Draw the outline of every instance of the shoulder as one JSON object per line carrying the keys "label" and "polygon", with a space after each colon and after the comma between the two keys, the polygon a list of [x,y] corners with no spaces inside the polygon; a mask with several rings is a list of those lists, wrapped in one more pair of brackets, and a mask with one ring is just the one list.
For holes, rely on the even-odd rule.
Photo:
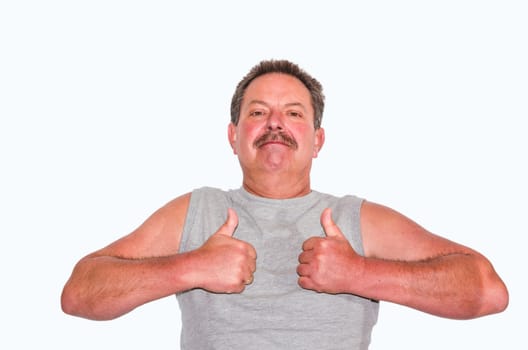
{"label": "shoulder", "polygon": [[210,206],[218,205],[218,203],[229,202],[233,191],[227,191],[220,189],[212,187],[202,187],[195,189],[187,195],[189,196],[188,201],[189,215],[193,215],[194,211],[200,208],[206,208]]}
{"label": "shoulder", "polygon": [[399,251],[398,247],[402,244],[411,233],[419,232],[424,230],[414,222],[402,214],[387,206],[369,201],[365,200],[362,204],[361,209],[361,228],[365,249],[366,255],[381,258],[395,258],[388,253]]}
{"label": "shoulder", "polygon": [[197,200],[205,198],[213,198],[217,197],[219,198],[227,196],[230,191],[226,191],[218,188],[213,187],[203,186],[204,187],[197,188],[188,194],[191,198],[193,200]]}
{"label": "shoulder", "polygon": [[337,195],[313,191],[315,197],[326,206],[331,207],[333,211],[334,215],[350,216],[351,213],[355,217],[359,215],[363,203],[365,199],[355,195],[350,194],[342,195]]}

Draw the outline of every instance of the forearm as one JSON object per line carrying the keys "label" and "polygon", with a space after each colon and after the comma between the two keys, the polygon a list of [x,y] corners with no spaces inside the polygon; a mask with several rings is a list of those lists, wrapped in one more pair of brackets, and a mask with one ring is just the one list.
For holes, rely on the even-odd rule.
{"label": "forearm", "polygon": [[139,259],[126,259],[108,256],[97,256],[84,258],[75,267],[71,277],[66,284],[63,291],[61,300],[63,309],[66,313],[94,320],[106,320],[118,317],[147,302],[192,288],[187,277],[189,254],[182,254],[166,257]]}
{"label": "forearm", "polygon": [[[497,280],[490,264],[483,258],[477,255],[465,254],[451,254],[423,261],[411,262],[388,261],[370,258],[364,259],[360,282],[356,281],[352,283],[350,288],[353,293],[374,299],[392,302],[411,307],[438,316],[459,319],[465,319],[477,317],[501,311],[506,307],[507,303],[507,293],[504,293],[505,288],[501,280]],[[506,296],[497,298],[497,294]]]}

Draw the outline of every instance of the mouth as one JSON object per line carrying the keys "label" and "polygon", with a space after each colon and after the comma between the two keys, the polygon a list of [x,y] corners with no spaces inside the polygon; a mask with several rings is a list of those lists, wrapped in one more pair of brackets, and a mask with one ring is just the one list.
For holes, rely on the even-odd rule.
{"label": "mouth", "polygon": [[298,145],[296,141],[290,136],[282,132],[267,132],[255,140],[254,145],[255,148],[259,148],[266,145],[273,144],[277,144],[286,146],[293,149],[297,149]]}

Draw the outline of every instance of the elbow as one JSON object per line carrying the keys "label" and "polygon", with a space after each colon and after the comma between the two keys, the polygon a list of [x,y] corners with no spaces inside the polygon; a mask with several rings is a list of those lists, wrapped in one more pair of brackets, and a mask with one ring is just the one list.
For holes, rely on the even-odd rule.
{"label": "elbow", "polygon": [[73,288],[66,286],[63,291],[61,295],[61,308],[64,313],[69,315],[97,321],[110,320],[116,318],[116,316],[108,315],[108,310],[102,307],[97,307],[81,296],[81,294],[74,291]]}
{"label": "elbow", "polygon": [[509,301],[509,293],[505,284],[492,267],[490,273],[488,273],[481,286],[481,291],[478,296],[478,304],[479,306],[478,311],[475,317],[484,316],[503,312],[508,307]]}
{"label": "elbow", "polygon": [[97,310],[88,293],[84,290],[82,286],[77,284],[74,278],[71,278],[64,286],[60,299],[61,308],[64,313],[73,316],[94,320],[101,320],[106,319],[100,314],[104,315],[103,310]]}
{"label": "elbow", "polygon": [[61,308],[64,313],[69,315],[81,317],[86,318],[93,318],[89,317],[89,313],[86,312],[86,301],[83,301],[82,293],[76,289],[72,281],[68,281],[64,287],[60,298]]}
{"label": "elbow", "polygon": [[87,318],[87,308],[88,303],[86,299],[87,295],[86,290],[86,284],[81,283],[87,278],[82,268],[83,264],[79,263],[75,267],[73,273],[67,281],[63,288],[60,300],[62,311],[69,315]]}
{"label": "elbow", "polygon": [[67,283],[63,290],[61,296],[61,308],[63,312],[69,315],[77,316],[78,315],[77,298],[74,297],[74,293],[72,292],[70,287],[69,287]]}
{"label": "elbow", "polygon": [[464,300],[459,306],[459,314],[454,317],[458,319],[471,319],[503,312],[508,307],[509,301],[509,293],[505,284],[488,261],[485,266],[481,269],[480,278],[475,280],[476,283],[472,291],[465,295]]}
{"label": "elbow", "polygon": [[484,310],[483,314],[493,314],[502,312],[508,307],[509,301],[509,293],[507,288],[504,282],[496,272],[494,268],[489,263],[488,271],[485,275],[483,287],[483,298],[484,302],[483,306]]}
{"label": "elbow", "polygon": [[507,308],[509,301],[509,294],[503,283],[497,286],[488,286],[481,289],[478,293],[474,293],[471,297],[464,298],[465,300],[460,303],[454,303],[457,305],[453,314],[443,315],[443,316],[454,319],[465,320],[473,319],[502,312]]}
{"label": "elbow", "polygon": [[81,261],[75,267],[70,277],[64,286],[62,292],[60,299],[61,308],[64,313],[73,316],[94,320],[102,319],[98,313],[96,307],[97,303],[93,302],[99,298],[93,295],[93,291],[88,287],[91,285],[89,275],[86,268],[86,264]]}
{"label": "elbow", "polygon": [[485,314],[491,314],[503,312],[508,306],[509,302],[509,293],[504,283],[500,280],[493,285],[488,288],[485,294],[487,295],[486,299],[487,301],[486,306],[486,310]]}

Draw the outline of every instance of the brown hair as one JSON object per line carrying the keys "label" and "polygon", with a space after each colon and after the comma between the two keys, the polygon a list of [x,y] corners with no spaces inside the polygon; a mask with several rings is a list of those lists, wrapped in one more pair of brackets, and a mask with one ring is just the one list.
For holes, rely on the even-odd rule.
{"label": "brown hair", "polygon": [[325,98],[323,93],[322,84],[297,65],[287,60],[264,60],[252,68],[249,72],[238,84],[231,101],[231,122],[237,126],[239,120],[241,103],[247,88],[253,80],[260,76],[271,73],[279,73],[291,75],[301,81],[309,91],[311,98],[312,106],[314,110],[314,128],[317,129],[321,127],[322,118],[324,107],[324,102]]}

